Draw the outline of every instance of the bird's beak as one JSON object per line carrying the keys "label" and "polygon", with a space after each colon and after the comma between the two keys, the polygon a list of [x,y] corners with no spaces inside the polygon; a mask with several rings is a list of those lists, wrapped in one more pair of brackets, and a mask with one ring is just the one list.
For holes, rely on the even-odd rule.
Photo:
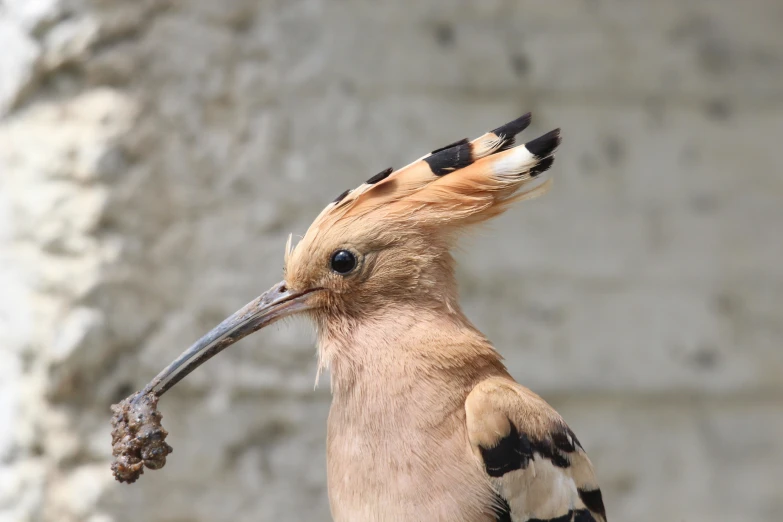
{"label": "bird's beak", "polygon": [[307,299],[315,289],[296,292],[289,289],[284,281],[277,284],[233,314],[196,342],[163,370],[147,385],[140,396],[152,392],[156,395],[160,396],[203,363],[226,348],[248,335],[284,317],[312,308]]}

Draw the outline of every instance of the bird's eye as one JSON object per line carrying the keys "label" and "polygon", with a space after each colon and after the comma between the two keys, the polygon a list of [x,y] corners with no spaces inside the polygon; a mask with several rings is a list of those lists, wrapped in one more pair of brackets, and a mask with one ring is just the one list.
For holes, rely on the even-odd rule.
{"label": "bird's eye", "polygon": [[337,250],[332,256],[330,265],[331,265],[332,270],[340,274],[347,274],[353,270],[357,264],[356,256],[351,252],[347,250]]}

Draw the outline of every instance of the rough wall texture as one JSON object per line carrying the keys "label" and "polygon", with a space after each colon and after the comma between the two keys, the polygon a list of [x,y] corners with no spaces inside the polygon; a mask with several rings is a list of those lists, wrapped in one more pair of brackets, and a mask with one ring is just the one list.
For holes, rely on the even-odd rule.
{"label": "rough wall texture", "polygon": [[164,472],[149,474],[132,488],[113,483],[108,470],[108,406],[148,380],[191,341],[279,278],[284,240],[289,231],[300,232],[331,197],[389,165],[399,166],[437,145],[480,133],[529,109],[535,113],[535,132],[562,125],[566,140],[555,169],[557,184],[547,198],[517,207],[459,254],[465,308],[506,356],[513,374],[558,407],[586,445],[598,469],[612,521],[777,521],[783,519],[783,201],[779,146],[783,129],[783,5],[779,0],[533,1],[523,0],[361,2],[356,0],[0,0],[0,360],[0,521],[188,521],[327,520],[323,433],[329,400],[328,385],[312,391],[315,363],[311,338],[303,324],[257,334],[191,377],[161,402],[175,452]]}

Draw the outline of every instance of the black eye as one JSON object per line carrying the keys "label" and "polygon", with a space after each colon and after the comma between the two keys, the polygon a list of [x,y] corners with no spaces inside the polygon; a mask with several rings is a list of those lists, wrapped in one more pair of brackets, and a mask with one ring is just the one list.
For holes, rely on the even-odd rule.
{"label": "black eye", "polygon": [[331,262],[331,269],[340,274],[346,274],[350,272],[355,268],[357,263],[355,255],[351,252],[346,250],[338,250],[332,255]]}

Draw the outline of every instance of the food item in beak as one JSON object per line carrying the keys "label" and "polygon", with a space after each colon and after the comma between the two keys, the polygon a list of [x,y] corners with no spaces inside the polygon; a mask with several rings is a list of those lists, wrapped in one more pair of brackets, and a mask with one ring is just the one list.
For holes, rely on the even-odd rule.
{"label": "food item in beak", "polygon": [[144,388],[112,407],[112,440],[114,460],[111,466],[115,478],[121,482],[133,483],[139,478],[145,467],[153,470],[162,468],[165,464],[167,455],[172,452],[172,447],[164,442],[168,433],[161,425],[161,414],[157,410],[157,403],[164,393],[195,369],[215,355],[246,336],[283,317],[309,309],[306,297],[319,288],[293,293],[284,281],[277,284],[226,319],[192,345],[164,369]]}
{"label": "food item in beak", "polygon": [[168,432],[161,426],[162,414],[156,409],[159,397],[151,392],[144,395],[138,392],[111,407],[113,413],[112,422],[112,453],[115,458],[110,467],[117,481],[130,483],[135,482],[143,472],[145,467],[154,470],[162,468],[166,462],[166,456],[174,450],[165,442]]}

